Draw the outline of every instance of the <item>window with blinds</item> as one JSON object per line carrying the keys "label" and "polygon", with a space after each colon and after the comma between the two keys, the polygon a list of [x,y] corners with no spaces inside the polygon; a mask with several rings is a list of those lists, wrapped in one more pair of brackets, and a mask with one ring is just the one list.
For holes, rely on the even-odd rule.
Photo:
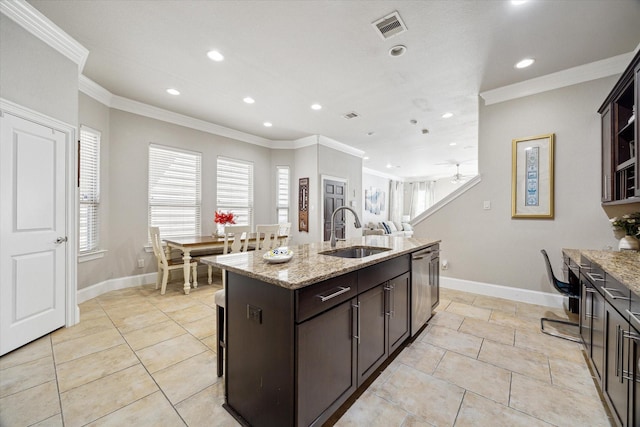
{"label": "window with blinds", "polygon": [[289,190],[290,188],[289,167],[285,166],[277,166],[277,186],[276,190],[277,198],[276,202],[277,218],[277,223],[285,223],[289,222],[289,204],[290,194]]}
{"label": "window with blinds", "polygon": [[98,249],[99,241],[99,214],[100,192],[99,178],[100,172],[100,165],[99,158],[101,133],[86,126],[81,126],[80,131],[79,163],[80,161],[79,176],[79,228],[78,232],[79,236],[79,253],[86,253],[94,251]]}
{"label": "window with blinds", "polygon": [[251,226],[253,221],[253,163],[219,157],[217,157],[217,210],[224,212],[233,212],[236,225],[247,225]]}
{"label": "window with blinds", "polygon": [[155,144],[149,144],[148,206],[148,226],[158,226],[162,237],[173,237],[201,235],[201,153],[193,152]]}

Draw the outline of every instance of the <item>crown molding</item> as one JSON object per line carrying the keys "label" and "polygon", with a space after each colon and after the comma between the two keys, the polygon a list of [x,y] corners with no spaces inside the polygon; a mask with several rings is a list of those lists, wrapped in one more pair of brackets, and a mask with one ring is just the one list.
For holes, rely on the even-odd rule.
{"label": "crown molding", "polygon": [[363,158],[365,153],[364,151],[355,148],[322,135],[318,135],[318,143],[321,145],[358,157]]}
{"label": "crown molding", "polygon": [[372,169],[364,167],[362,169],[363,174],[366,174],[380,177],[392,180],[403,182],[407,181],[406,180],[405,178],[390,174],[382,172]]}
{"label": "crown molding", "polygon": [[89,53],[87,49],[66,33],[36,9],[24,0],[0,0],[0,12],[17,23],[30,33],[77,64],[79,74],[82,73]]}
{"label": "crown molding", "polygon": [[81,74],[79,77],[79,90],[89,96],[100,102],[108,107],[112,107],[113,98],[113,94],[87,77]]}
{"label": "crown molding", "polygon": [[628,53],[550,74],[536,78],[480,93],[480,95],[485,101],[485,105],[489,105],[515,99],[581,83],[622,73],[633,58],[634,52]]}

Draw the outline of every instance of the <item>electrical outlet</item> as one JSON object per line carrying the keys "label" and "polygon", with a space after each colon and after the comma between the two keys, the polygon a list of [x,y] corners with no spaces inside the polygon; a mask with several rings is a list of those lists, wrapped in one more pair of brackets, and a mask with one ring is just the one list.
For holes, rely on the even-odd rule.
{"label": "electrical outlet", "polygon": [[138,259],[138,268],[144,268],[144,259]]}
{"label": "electrical outlet", "polygon": [[262,322],[262,309],[258,307],[257,307],[247,304],[247,319],[256,322],[259,324],[263,323]]}
{"label": "electrical outlet", "polygon": [[491,202],[487,200],[488,201],[483,201],[483,209],[486,210],[490,210],[491,208]]}

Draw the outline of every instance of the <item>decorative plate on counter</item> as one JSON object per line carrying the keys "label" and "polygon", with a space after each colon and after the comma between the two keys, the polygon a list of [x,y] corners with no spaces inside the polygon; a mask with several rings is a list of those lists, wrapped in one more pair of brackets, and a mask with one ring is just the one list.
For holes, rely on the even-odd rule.
{"label": "decorative plate on counter", "polygon": [[269,263],[283,263],[289,261],[293,256],[293,251],[285,247],[280,247],[269,251],[264,254],[263,257],[264,260]]}

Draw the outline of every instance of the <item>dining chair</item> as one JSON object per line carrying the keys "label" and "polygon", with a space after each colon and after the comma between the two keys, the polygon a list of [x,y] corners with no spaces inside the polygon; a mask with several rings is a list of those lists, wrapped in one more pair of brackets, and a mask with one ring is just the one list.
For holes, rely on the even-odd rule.
{"label": "dining chair", "polygon": [[287,246],[289,242],[290,238],[291,222],[286,222],[288,223],[281,223],[279,224],[280,230],[279,228],[278,236],[286,236],[286,238],[282,239],[280,239],[280,246]]}
{"label": "dining chair", "polygon": [[[563,295],[568,297],[571,299],[579,299],[580,295],[572,291],[569,283],[558,280],[553,272],[546,250],[542,249],[541,252],[543,256],[549,280],[552,286]],[[576,342],[582,342],[581,338],[577,335],[571,335],[554,332],[545,329],[545,322],[569,326],[576,328],[580,328],[578,323],[559,319],[553,319],[544,317],[540,319],[541,327],[541,332],[549,335]]]}
{"label": "dining chair", "polygon": [[261,250],[270,250],[275,248],[279,246],[279,242],[278,237],[280,229],[280,224],[273,224],[269,225],[265,224],[257,224],[256,227],[256,249]]}
{"label": "dining chair", "polygon": [[[216,291],[214,295],[214,299],[216,306],[216,320],[217,342],[217,376],[220,377],[223,375],[223,353],[225,345],[224,338],[225,312],[225,300],[226,278],[225,269],[222,269],[222,277],[223,289]],[[224,227],[224,239],[223,254],[243,252],[247,252],[251,226],[244,226],[232,225]],[[209,266],[209,275],[211,275],[211,266]]]}
{"label": "dining chair", "polygon": [[[157,259],[158,269],[155,289],[158,289],[159,284],[161,283],[161,295],[164,295],[165,293],[170,271],[177,270],[183,270],[184,264],[182,260],[178,261],[175,261],[168,259],[163,247],[162,241],[160,234],[159,227],[149,227],[149,233],[151,240],[153,251]],[[191,268],[191,278],[193,282],[193,286],[197,288],[197,261],[193,260],[190,264]],[[185,282],[190,279],[186,278]]]}

